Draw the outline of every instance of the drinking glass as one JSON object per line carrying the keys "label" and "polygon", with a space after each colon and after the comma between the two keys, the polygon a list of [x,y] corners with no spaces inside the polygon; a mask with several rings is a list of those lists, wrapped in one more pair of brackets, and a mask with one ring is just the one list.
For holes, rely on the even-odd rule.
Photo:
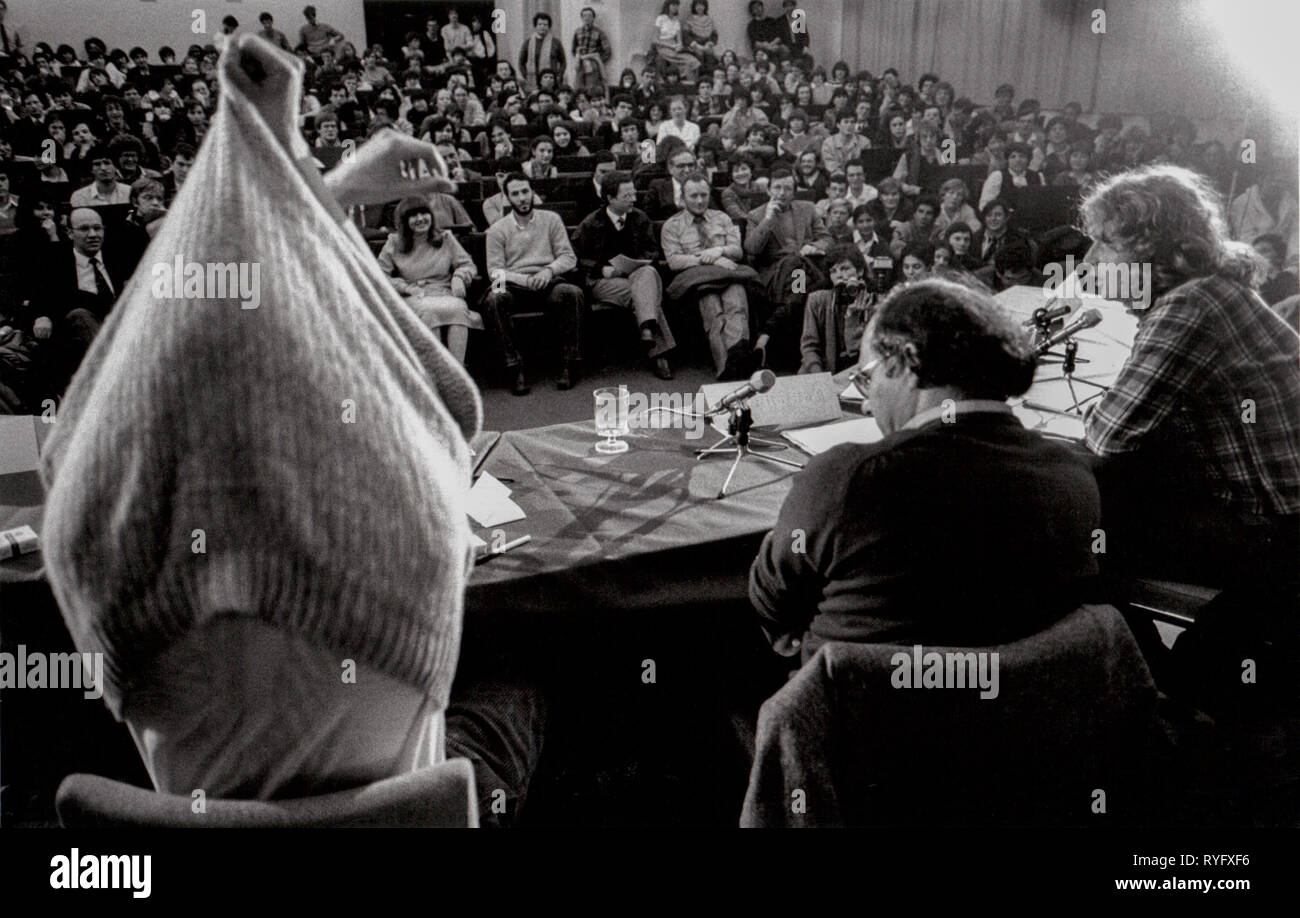
{"label": "drinking glass", "polygon": [[598,434],[606,438],[596,444],[595,448],[598,453],[612,455],[623,453],[629,449],[629,443],[618,438],[629,433],[629,390],[625,385],[598,388],[593,392],[595,409],[595,424]]}

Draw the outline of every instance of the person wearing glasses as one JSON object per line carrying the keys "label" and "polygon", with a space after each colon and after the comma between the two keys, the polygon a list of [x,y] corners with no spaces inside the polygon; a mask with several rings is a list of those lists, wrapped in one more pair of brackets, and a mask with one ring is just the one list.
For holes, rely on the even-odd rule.
{"label": "person wearing glasses", "polygon": [[865,331],[853,381],[864,394],[884,437],[873,444],[843,444],[812,458],[798,476],[750,571],[749,594],[766,635],[776,652],[808,661],[824,641],[915,643],[982,646],[1014,640],[1041,631],[1093,597],[1099,567],[1090,545],[1101,516],[1099,490],[1085,458],[1023,426],[1005,401],[1029,389],[1036,361],[1025,337],[985,293],[947,280],[925,279],[893,291],[877,309]]}
{"label": "person wearing glasses", "polygon": [[696,158],[692,150],[682,147],[673,152],[667,159],[669,177],[651,180],[646,205],[646,211],[653,220],[665,220],[682,210],[685,206],[684,183],[687,177],[696,171]]}

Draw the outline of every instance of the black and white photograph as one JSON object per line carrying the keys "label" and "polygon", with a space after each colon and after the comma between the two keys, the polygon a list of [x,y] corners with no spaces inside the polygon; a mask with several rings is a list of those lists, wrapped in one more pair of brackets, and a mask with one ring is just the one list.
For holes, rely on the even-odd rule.
{"label": "black and white photograph", "polygon": [[[284,847],[342,877],[369,858],[471,848],[422,829],[494,829],[471,849],[494,868],[555,857],[552,836],[601,849],[632,833],[660,840],[622,868],[647,875],[679,845],[715,853],[734,829],[840,829],[863,856],[937,844],[914,878],[944,897],[978,836],[988,880],[1116,902],[1203,896],[1228,909],[1275,886],[1263,871],[1300,851],[1300,10],[1284,0],[99,0],[0,0],[0,830],[5,888],[83,901],[180,901],[201,860],[221,855],[233,896]],[[819,833],[737,836],[760,851],[798,852]]]}

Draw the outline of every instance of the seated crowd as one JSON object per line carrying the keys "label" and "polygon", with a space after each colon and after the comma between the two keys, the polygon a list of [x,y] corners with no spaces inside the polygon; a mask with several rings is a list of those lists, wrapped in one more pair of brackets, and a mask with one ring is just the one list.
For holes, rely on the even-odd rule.
{"label": "seated crowd", "polygon": [[[805,373],[850,371],[887,438],[864,449],[833,449],[808,462],[751,568],[748,594],[775,649],[806,661],[826,641],[1002,641],[1027,636],[1091,599],[1114,599],[1099,577],[1211,577],[1252,610],[1260,634],[1289,637],[1272,615],[1277,597],[1294,597],[1300,467],[1293,412],[1300,397],[1293,332],[1260,299],[1295,310],[1297,201],[1277,168],[1261,166],[1235,181],[1216,142],[1197,146],[1190,122],[1155,113],[1142,128],[1105,114],[1091,128],[1074,102],[1052,116],[1005,84],[982,106],[931,73],[908,85],[891,66],[878,75],[837,62],[827,71],[811,57],[807,34],[754,0],[744,53],[719,47],[706,0],[666,0],[644,68],[605,80],[611,47],[590,9],[568,49],[539,12],[514,61],[498,58],[482,22],[433,16],[398,49],[356,49],[308,9],[296,49],[263,13],[259,35],[298,56],[306,73],[297,124],[321,171],[346,170],[357,150],[395,131],[434,145],[458,190],[351,207],[348,214],[396,291],[462,365],[479,335],[515,395],[528,394],[538,339],[557,344],[557,388],[570,389],[580,376],[596,306],[632,312],[638,356],[663,380],[689,339],[702,340],[717,379],[740,379],[763,367]],[[80,61],[72,48],[40,46],[0,84],[0,236],[8,277],[0,339],[0,398],[8,411],[36,411],[67,387],[184,184],[235,64],[215,47],[192,46],[177,67],[173,52],[110,51],[92,37]],[[1115,386],[1088,416],[1084,446],[1072,450],[1025,429],[1005,402],[1029,388],[1038,356],[990,299],[993,292],[1042,282],[1047,265],[1085,255],[1119,263],[1151,261],[1159,278],[1158,298]],[[424,664],[439,675],[437,704],[410,690],[379,742],[427,765],[437,742],[474,761],[483,811],[513,822],[540,753],[546,708],[536,687],[450,682],[459,631],[440,625]],[[464,437],[448,433],[447,480],[417,482],[446,500],[420,518],[451,518],[470,474],[464,441],[482,424],[477,396],[441,348],[429,347]],[[50,491],[51,581],[85,561],[67,553],[103,504],[66,473]],[[70,398],[44,466],[47,480],[78,450],[106,448],[107,439],[73,435],[74,424],[100,424]],[[442,567],[427,574],[440,590],[463,593],[466,530],[447,526]],[[232,752],[224,751],[225,792],[278,794]],[[146,755],[159,788],[193,786],[157,775],[201,752],[163,746]],[[72,391],[134,372],[96,351]],[[1043,533],[1017,588],[995,575],[1030,536]],[[351,736],[372,737],[362,698],[340,702]],[[82,606],[64,615],[111,616],[113,603],[65,593]],[[193,664],[189,642],[162,661],[161,676]],[[165,738],[185,735],[193,710],[163,721]],[[1235,422],[1241,392],[1253,393],[1250,430]],[[1104,521],[1114,550],[1103,558],[1089,545]],[[397,672],[387,656],[375,668],[408,683],[415,663]],[[329,771],[327,742],[304,751]],[[552,335],[529,335],[523,325],[541,318]],[[145,436],[124,439],[124,451],[150,449]],[[384,640],[408,625],[389,613]],[[1168,512],[1127,514],[1146,500]],[[494,788],[510,801],[508,811],[492,809]],[[951,576],[935,578],[932,547]],[[369,762],[352,777],[393,769]],[[982,538],[953,539],[954,524]]]}
{"label": "seated crowd", "polygon": [[[805,353],[817,324],[805,306],[812,294],[831,288],[830,248],[848,244],[861,256],[855,285],[866,287],[866,309],[897,283],[931,273],[983,284],[993,291],[1039,281],[1046,264],[1087,250],[1087,239],[1069,229],[1079,193],[1107,175],[1149,163],[1187,165],[1225,194],[1234,180],[1221,142],[1196,143],[1195,125],[1159,112],[1139,124],[1104,114],[1090,127],[1073,101],[1051,115],[1007,84],[996,88],[991,105],[980,105],[935,74],[922,74],[913,88],[890,66],[877,75],[837,61],[828,71],[810,57],[806,30],[791,30],[792,0],[772,19],[752,2],[744,49],[721,49],[707,0],[664,2],[644,68],[606,80],[611,42],[587,9],[568,51],[541,12],[513,62],[500,58],[481,20],[429,17],[425,34],[409,33],[397,53],[376,45],[362,51],[310,14],[295,49],[266,13],[258,34],[299,56],[306,69],[299,124],[320,168],[328,171],[378,131],[395,130],[436,144],[460,186],[458,195],[433,194],[423,209],[399,200],[352,214],[399,290],[462,360],[477,329],[516,394],[530,391],[512,317],[547,307],[561,335],[559,388],[572,386],[582,365],[591,307],[608,304],[632,310],[644,356],[658,377],[671,378],[679,344],[700,337],[672,329],[697,309],[718,379],[740,378],[765,365],[780,370],[841,365],[855,354]],[[31,405],[60,392],[184,181],[217,103],[217,47],[192,45],[180,59],[172,49],[120,51],[90,37],[82,50],[41,44],[0,78],[0,227],[8,289],[0,304],[6,330],[5,403]],[[1256,244],[1272,266],[1260,293],[1291,311],[1296,293],[1296,199],[1274,169],[1257,166],[1234,182],[1239,193],[1227,204],[1234,238]]]}

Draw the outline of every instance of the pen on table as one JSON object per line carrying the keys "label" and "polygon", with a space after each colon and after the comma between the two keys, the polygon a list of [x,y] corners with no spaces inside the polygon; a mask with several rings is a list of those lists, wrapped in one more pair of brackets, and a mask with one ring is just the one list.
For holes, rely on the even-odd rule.
{"label": "pen on table", "polygon": [[487,460],[500,442],[502,437],[498,436],[487,448],[476,460],[472,468],[472,480],[476,480],[481,474]]}
{"label": "pen on table", "polygon": [[498,549],[490,550],[476,557],[475,564],[480,564],[512,549],[523,545],[531,541],[531,535],[526,534],[516,539],[506,543]]}

